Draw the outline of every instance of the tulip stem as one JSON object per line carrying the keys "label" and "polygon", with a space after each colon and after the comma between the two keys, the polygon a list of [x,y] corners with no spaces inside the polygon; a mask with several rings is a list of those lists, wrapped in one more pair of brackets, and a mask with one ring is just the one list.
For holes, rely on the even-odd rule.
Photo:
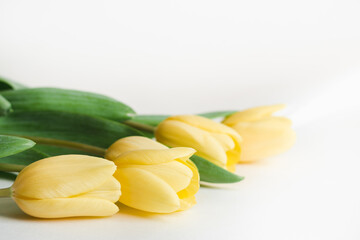
{"label": "tulip stem", "polygon": [[137,122],[129,120],[122,122],[127,125],[135,128],[141,130],[153,133],[154,132],[155,132],[156,127],[150,125],[144,124]]}
{"label": "tulip stem", "polygon": [[11,164],[5,163],[0,163],[0,171],[9,172],[19,172],[27,166],[24,165]]}
{"label": "tulip stem", "polygon": [[7,187],[9,188],[0,189],[0,197],[11,197],[12,194],[11,187]]}
{"label": "tulip stem", "polygon": [[80,143],[62,140],[47,138],[40,137],[26,136],[22,136],[35,142],[41,144],[49,145],[66,147],[81,150],[87,152],[92,153],[99,156],[104,156],[106,149],[98,147]]}

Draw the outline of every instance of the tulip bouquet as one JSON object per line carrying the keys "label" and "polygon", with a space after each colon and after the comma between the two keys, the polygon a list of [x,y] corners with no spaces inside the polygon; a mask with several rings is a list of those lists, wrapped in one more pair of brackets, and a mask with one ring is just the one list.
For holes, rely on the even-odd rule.
{"label": "tulip bouquet", "polygon": [[[139,115],[128,106],[114,99],[99,94],[54,88],[28,88],[18,83],[0,78],[0,177],[14,179],[12,187],[0,189],[0,197],[11,197],[24,212],[34,217],[53,218],[84,216],[111,216],[119,211],[117,202],[139,210],[156,213],[169,213],[189,209],[196,203],[195,196],[199,189],[200,182],[221,184],[239,182],[244,178],[235,174],[235,168],[238,163],[254,161],[280,153],[290,148],[295,140],[295,134],[291,127],[291,121],[283,117],[273,116],[273,113],[283,108],[283,104],[254,108],[239,112],[233,111],[212,112],[203,114],[171,116],[165,115]],[[223,121],[213,121],[219,118]]]}

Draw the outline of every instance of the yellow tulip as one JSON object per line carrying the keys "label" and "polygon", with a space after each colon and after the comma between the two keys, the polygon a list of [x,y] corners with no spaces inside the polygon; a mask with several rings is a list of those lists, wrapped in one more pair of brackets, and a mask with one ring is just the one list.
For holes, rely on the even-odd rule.
{"label": "yellow tulip", "polygon": [[56,218],[82,216],[109,216],[117,213],[119,209],[113,202],[117,202],[121,194],[119,182],[113,177],[116,167],[113,162],[100,158],[82,155],[64,155],[46,158],[33,163],[22,170],[17,177],[12,187],[12,197],[20,208],[26,213],[32,216],[42,218]]}
{"label": "yellow tulip", "polygon": [[226,118],[223,123],[235,129],[243,138],[242,147],[242,154],[241,161],[246,162],[253,161],[275,155],[287,150],[294,144],[296,135],[291,127],[292,123],[288,118],[282,117],[272,116],[273,113],[284,108],[286,105],[275,105],[252,108],[244,111],[238,112]]}
{"label": "yellow tulip", "polygon": [[187,209],[191,207],[196,203],[194,194],[199,190],[199,175],[196,166],[188,159],[196,150],[189,148],[169,148],[159,143],[144,137],[133,136],[121,139],[110,146],[105,155],[107,159],[113,160],[118,167],[114,175],[118,179],[122,186],[122,194],[119,201],[126,205],[143,211],[159,213],[169,213]]}
{"label": "yellow tulip", "polygon": [[241,150],[240,146],[241,138],[237,132],[225,125],[203,117],[191,115],[184,115],[180,116],[173,116],[168,118],[159,124],[155,131],[155,136],[158,141],[170,147],[189,147],[193,148],[197,151],[197,155],[206,159],[230,171],[235,171],[235,165],[240,159]]}

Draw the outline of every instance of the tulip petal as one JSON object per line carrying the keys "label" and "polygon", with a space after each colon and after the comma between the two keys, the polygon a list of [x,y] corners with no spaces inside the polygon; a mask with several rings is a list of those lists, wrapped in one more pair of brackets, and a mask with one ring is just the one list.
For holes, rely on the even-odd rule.
{"label": "tulip petal", "polygon": [[177,210],[180,211],[186,210],[190,208],[196,204],[196,201],[195,196],[190,196],[190,197],[183,199],[180,200],[180,208]]}
{"label": "tulip petal", "polygon": [[184,189],[189,185],[191,180],[193,176],[193,172],[192,171],[189,167],[182,163],[177,161],[173,161],[171,162],[154,165],[139,165],[135,166],[137,167],[150,172],[164,180],[167,183],[172,187],[175,192],[178,192]]}
{"label": "tulip petal", "polygon": [[77,196],[77,197],[96,198],[107,200],[112,202],[116,202],[119,200],[121,193],[121,188],[120,184],[115,178],[111,176],[106,182],[95,189],[91,191]]}
{"label": "tulip petal", "polygon": [[274,112],[281,110],[287,106],[283,104],[278,104],[276,105],[264,106],[252,108],[242,111],[236,113],[231,115],[224,120],[223,123],[229,126],[233,126],[239,122],[248,122],[260,120],[260,119],[271,116]]}
{"label": "tulip petal", "polygon": [[184,147],[176,147],[178,148],[154,149],[136,150],[123,153],[114,160],[114,163],[118,166],[127,164],[150,165],[164,163],[172,161],[179,158],[188,158],[195,153],[195,149]]}
{"label": "tulip petal", "polygon": [[[190,197],[193,197],[198,191],[200,187],[199,180],[200,182],[200,178],[198,170],[196,166],[191,160],[186,160],[188,161],[182,161],[182,163],[186,165],[192,172],[192,177],[190,182],[186,188],[176,194],[178,195],[180,199],[186,199]],[[194,204],[196,203],[195,201]]]}
{"label": "tulip petal", "polygon": [[26,213],[32,216],[42,218],[62,218],[66,217],[89,216],[110,216],[118,212],[118,207],[113,203],[109,201],[95,198],[59,198],[38,200],[17,198],[15,197],[14,199],[18,206]]}
{"label": "tulip petal", "polygon": [[205,131],[213,133],[228,134],[228,135],[237,137],[241,139],[241,137],[231,128],[223,124],[219,123],[207,118],[195,115],[180,115],[178,116],[172,116],[170,117],[166,120],[164,121],[171,120],[176,120],[182,122],[186,124]]}
{"label": "tulip petal", "polygon": [[270,117],[259,121],[247,123],[241,122],[232,127],[243,136],[244,141],[242,144],[243,153],[241,160],[245,162],[252,161],[268,157],[274,155],[278,154],[290,148],[294,143],[296,138],[296,134],[291,128],[291,122],[289,119],[282,117]]}
{"label": "tulip petal", "polygon": [[235,149],[227,152],[227,160],[228,158],[226,169],[231,172],[235,172],[236,168],[236,164],[240,161],[241,161],[241,151]]}
{"label": "tulip petal", "polygon": [[122,194],[119,201],[128,206],[144,211],[160,213],[169,213],[178,210],[180,206],[180,201],[176,193],[169,184],[167,184],[164,180],[150,172],[137,168],[125,167],[127,168],[120,168],[116,171],[114,176],[121,182],[122,188]]}
{"label": "tulip petal", "polygon": [[142,149],[166,149],[168,148],[164,145],[160,143],[145,137],[137,136],[129,136],[131,137],[126,137],[118,140],[109,147],[106,152],[105,157],[105,158],[110,160],[114,160],[121,154],[125,152]]}
{"label": "tulip petal", "polygon": [[235,144],[233,140],[229,135],[216,133],[211,133],[212,136],[218,140],[218,141],[222,146],[225,152],[226,151],[227,151],[235,148]]}
{"label": "tulip petal", "polygon": [[44,199],[69,197],[81,194],[95,189],[99,186],[103,184],[112,176],[116,169],[115,165],[113,162],[100,158],[82,155],[61,155],[40,160],[30,165],[20,172],[12,188],[14,191],[15,195],[37,199]]}
{"label": "tulip petal", "polygon": [[178,146],[190,147],[196,149],[198,155],[205,158],[210,161],[220,166],[224,167],[227,161],[226,154],[222,146],[217,139],[214,138],[211,134],[204,130],[194,127],[182,122],[174,120],[165,120],[158,126],[155,135],[157,140],[163,143],[168,146],[173,147],[180,147]]}

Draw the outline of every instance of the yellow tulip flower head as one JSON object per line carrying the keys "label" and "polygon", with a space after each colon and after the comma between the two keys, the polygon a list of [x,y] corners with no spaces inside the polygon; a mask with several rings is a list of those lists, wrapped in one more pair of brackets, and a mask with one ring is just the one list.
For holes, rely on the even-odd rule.
{"label": "yellow tulip flower head", "polygon": [[245,162],[254,161],[278,154],[290,148],[294,144],[296,136],[295,132],[291,127],[292,124],[290,119],[284,117],[272,116],[273,113],[284,108],[286,106],[281,104],[279,105],[265,106],[253,108],[233,114],[226,118],[223,123],[235,129],[243,138],[242,147],[242,154],[241,161]]}
{"label": "yellow tulip flower head", "polygon": [[195,198],[195,194],[199,189],[199,175],[196,167],[188,158],[194,154],[195,150],[190,148],[169,148],[155,141],[144,137],[133,136],[120,139],[108,148],[105,157],[108,159],[113,160],[118,167],[114,176],[118,179],[122,186],[122,194],[119,201],[128,206],[144,211],[158,213],[169,213],[187,209],[191,207],[196,203]]}
{"label": "yellow tulip flower head", "polygon": [[119,182],[113,177],[116,167],[113,162],[100,158],[82,155],[63,155],[43,159],[31,164],[22,170],[17,177],[12,187],[12,197],[20,208],[29,215],[41,218],[57,218],[83,216],[109,216],[117,213],[119,209],[113,202],[117,202],[121,194]]}
{"label": "yellow tulip flower head", "polygon": [[239,134],[228,126],[200,116],[190,115],[182,115],[180,116],[173,116],[168,118],[159,124],[155,131],[155,136],[158,141],[170,147],[190,147],[195,149],[197,155],[206,159],[217,165],[218,165],[230,171],[235,171],[235,165],[240,159],[241,150],[240,146],[241,138]]}

